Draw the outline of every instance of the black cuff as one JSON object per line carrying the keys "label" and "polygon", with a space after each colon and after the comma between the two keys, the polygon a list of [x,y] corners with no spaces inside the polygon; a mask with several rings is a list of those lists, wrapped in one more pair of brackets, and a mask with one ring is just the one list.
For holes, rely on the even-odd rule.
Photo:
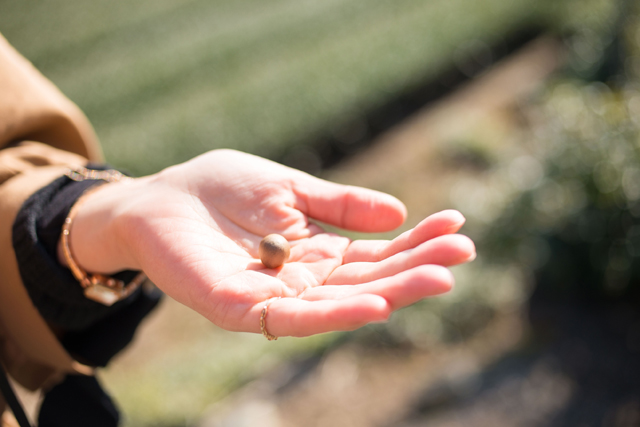
{"label": "black cuff", "polygon": [[120,417],[117,407],[108,394],[104,391],[95,377],[80,375],[67,375],[64,380],[47,392],[42,402],[38,416],[38,427],[80,426],[105,427],[117,427],[120,423]]}
{"label": "black cuff", "polygon": [[[57,256],[57,247],[63,223],[75,201],[90,187],[103,183],[103,181],[90,180],[77,182],[63,176],[32,195],[23,205],[17,216],[13,226],[13,245],[23,282],[34,304],[45,319],[52,324],[69,331],[85,329],[96,322],[130,304],[140,294],[139,290],[131,296],[108,307],[88,299],[84,296],[82,287],[69,270],[59,264]],[[128,283],[137,273],[133,271],[125,271],[114,276]],[[106,167],[92,165],[92,169],[106,169]]]}

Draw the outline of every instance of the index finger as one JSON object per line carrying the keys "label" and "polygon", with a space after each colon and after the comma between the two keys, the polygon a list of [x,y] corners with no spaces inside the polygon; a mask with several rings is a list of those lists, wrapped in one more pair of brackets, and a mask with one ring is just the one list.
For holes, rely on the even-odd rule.
{"label": "index finger", "polygon": [[297,180],[294,185],[293,190],[297,197],[297,208],[310,217],[329,224],[345,229],[363,232],[381,232],[393,230],[398,227],[405,221],[407,213],[404,204],[396,198],[388,194],[377,191],[359,187],[337,184],[307,175],[304,179]]}

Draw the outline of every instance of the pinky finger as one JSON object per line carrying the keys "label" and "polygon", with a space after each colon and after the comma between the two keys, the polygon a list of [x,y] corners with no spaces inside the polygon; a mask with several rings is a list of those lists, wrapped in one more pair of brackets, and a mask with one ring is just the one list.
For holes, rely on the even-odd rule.
{"label": "pinky finger", "polygon": [[[386,321],[391,313],[391,309],[385,298],[375,295],[363,294],[336,300],[308,301],[296,298],[286,298],[275,300],[268,306],[265,322],[268,333],[277,336],[290,336],[301,337],[333,331],[346,331],[353,330],[372,322]],[[260,332],[259,321],[264,304],[259,304],[249,311],[249,317],[255,319],[253,323],[256,327],[252,327],[256,332]]]}

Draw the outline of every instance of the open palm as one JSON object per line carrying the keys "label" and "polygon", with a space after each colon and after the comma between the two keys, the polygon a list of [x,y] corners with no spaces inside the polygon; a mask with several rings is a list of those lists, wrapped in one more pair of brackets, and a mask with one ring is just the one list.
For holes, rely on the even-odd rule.
{"label": "open palm", "polygon": [[[141,185],[131,187],[123,222],[129,250],[150,279],[169,295],[228,330],[258,332],[260,313],[265,302],[275,297],[283,298],[272,303],[269,310],[268,331],[276,335],[304,336],[334,330],[351,330],[373,321],[384,321],[392,311],[426,297],[446,292],[453,284],[452,276],[446,267],[470,260],[475,254],[473,243],[465,236],[454,234],[465,220],[457,211],[446,211],[433,215],[392,241],[351,240],[337,235],[323,232],[313,219],[347,229],[366,232],[389,231],[401,225],[407,215],[402,203],[388,195],[370,190],[331,183],[255,156],[229,150],[217,150],[140,180]],[[283,235],[292,245],[290,259],[280,268],[268,269],[258,260],[257,249],[262,237],[273,232]]]}

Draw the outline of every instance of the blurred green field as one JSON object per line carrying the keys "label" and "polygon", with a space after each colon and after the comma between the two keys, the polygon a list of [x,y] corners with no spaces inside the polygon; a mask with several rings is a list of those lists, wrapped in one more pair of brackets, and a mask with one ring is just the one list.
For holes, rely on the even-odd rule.
{"label": "blurred green field", "polygon": [[531,0],[478,0],[393,0],[303,1],[279,0],[266,3],[254,0],[231,1],[173,0],[131,2],[119,1],[18,2],[4,0],[0,2],[0,32],[86,112],[101,138],[109,162],[138,174],[147,174],[214,148],[235,148],[275,159],[294,145],[304,144],[315,136],[334,132],[351,118],[388,101],[399,92],[408,90],[451,67],[459,47],[475,39],[492,45],[513,30],[541,20],[541,3]]}

